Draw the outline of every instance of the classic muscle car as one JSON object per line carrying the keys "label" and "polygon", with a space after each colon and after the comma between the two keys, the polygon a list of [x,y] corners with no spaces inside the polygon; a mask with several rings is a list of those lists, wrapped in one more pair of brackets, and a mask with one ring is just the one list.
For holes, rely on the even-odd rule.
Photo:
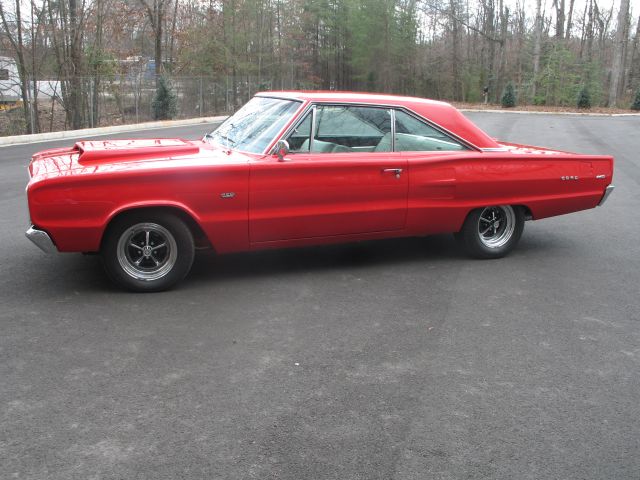
{"label": "classic muscle car", "polygon": [[211,248],[217,253],[452,232],[470,256],[489,259],[503,257],[516,246],[525,222],[600,206],[612,191],[613,158],[609,156],[583,155],[495,141],[448,103],[415,98],[373,94],[322,92],[268,92],[259,94],[199,142],[176,139],[78,141],[73,147],[43,151],[34,155],[29,166],[30,179],[27,190],[32,225],[26,236],[46,252],[100,252],[107,274],[119,285],[132,291],[156,291],[169,288],[188,275],[196,247]]}

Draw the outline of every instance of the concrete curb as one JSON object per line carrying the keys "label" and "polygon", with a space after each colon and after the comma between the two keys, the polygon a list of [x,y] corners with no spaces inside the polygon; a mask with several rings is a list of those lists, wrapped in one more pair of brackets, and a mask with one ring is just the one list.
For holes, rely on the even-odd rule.
{"label": "concrete curb", "polygon": [[640,113],[607,113],[585,112],[556,112],[512,110],[484,109],[471,109],[459,108],[458,110],[462,112],[485,113],[519,114],[551,115],[580,116],[612,117],[632,117],[636,116],[640,117]]}
{"label": "concrete curb", "polygon": [[37,143],[54,140],[103,135],[131,131],[160,129],[161,128],[184,126],[218,122],[228,118],[225,116],[217,116],[213,117],[203,117],[179,120],[147,122],[144,123],[120,125],[104,127],[43,133],[37,134],[0,137],[0,147],[14,145]]}

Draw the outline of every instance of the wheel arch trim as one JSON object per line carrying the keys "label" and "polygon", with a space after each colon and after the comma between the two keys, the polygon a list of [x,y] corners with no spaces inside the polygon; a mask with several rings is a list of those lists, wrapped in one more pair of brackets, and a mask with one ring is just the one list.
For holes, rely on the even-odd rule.
{"label": "wheel arch trim", "polygon": [[214,245],[206,234],[199,217],[196,213],[185,205],[178,202],[170,202],[164,201],[160,202],[150,201],[148,202],[139,202],[120,206],[119,208],[111,212],[104,222],[100,242],[101,248],[109,227],[116,219],[131,213],[148,210],[170,212],[178,215],[184,221],[191,232],[196,242],[206,242],[207,246],[215,249]]}

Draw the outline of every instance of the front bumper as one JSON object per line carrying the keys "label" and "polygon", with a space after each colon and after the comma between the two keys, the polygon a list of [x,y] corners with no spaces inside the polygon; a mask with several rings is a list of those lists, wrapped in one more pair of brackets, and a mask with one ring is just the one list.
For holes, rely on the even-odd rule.
{"label": "front bumper", "polygon": [[50,236],[44,231],[34,228],[32,225],[25,233],[26,237],[30,240],[39,248],[46,253],[53,253],[57,251],[57,249]]}
{"label": "front bumper", "polygon": [[602,206],[605,202],[609,196],[613,191],[615,187],[613,186],[615,185],[608,185],[606,188],[602,198],[601,199],[598,205],[598,206]]}

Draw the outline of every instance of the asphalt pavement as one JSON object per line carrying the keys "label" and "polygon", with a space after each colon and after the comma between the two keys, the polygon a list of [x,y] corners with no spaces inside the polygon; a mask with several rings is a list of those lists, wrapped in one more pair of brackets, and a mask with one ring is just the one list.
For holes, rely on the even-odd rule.
{"label": "asphalt pavement", "polygon": [[[107,281],[97,257],[74,254],[44,255],[23,236],[29,222],[25,196],[28,159],[35,150],[71,144],[71,140],[0,148],[0,478],[5,479],[449,479],[640,479],[640,269],[640,117],[606,117],[473,113],[467,115],[493,136],[506,140],[586,153],[614,154],[616,190],[602,208],[528,223],[517,251],[502,260],[481,261],[465,258],[449,235],[223,256],[199,253],[191,275],[176,290],[158,294],[132,294],[119,291]],[[122,134],[118,138],[154,136],[200,138],[209,127],[197,126]]]}

